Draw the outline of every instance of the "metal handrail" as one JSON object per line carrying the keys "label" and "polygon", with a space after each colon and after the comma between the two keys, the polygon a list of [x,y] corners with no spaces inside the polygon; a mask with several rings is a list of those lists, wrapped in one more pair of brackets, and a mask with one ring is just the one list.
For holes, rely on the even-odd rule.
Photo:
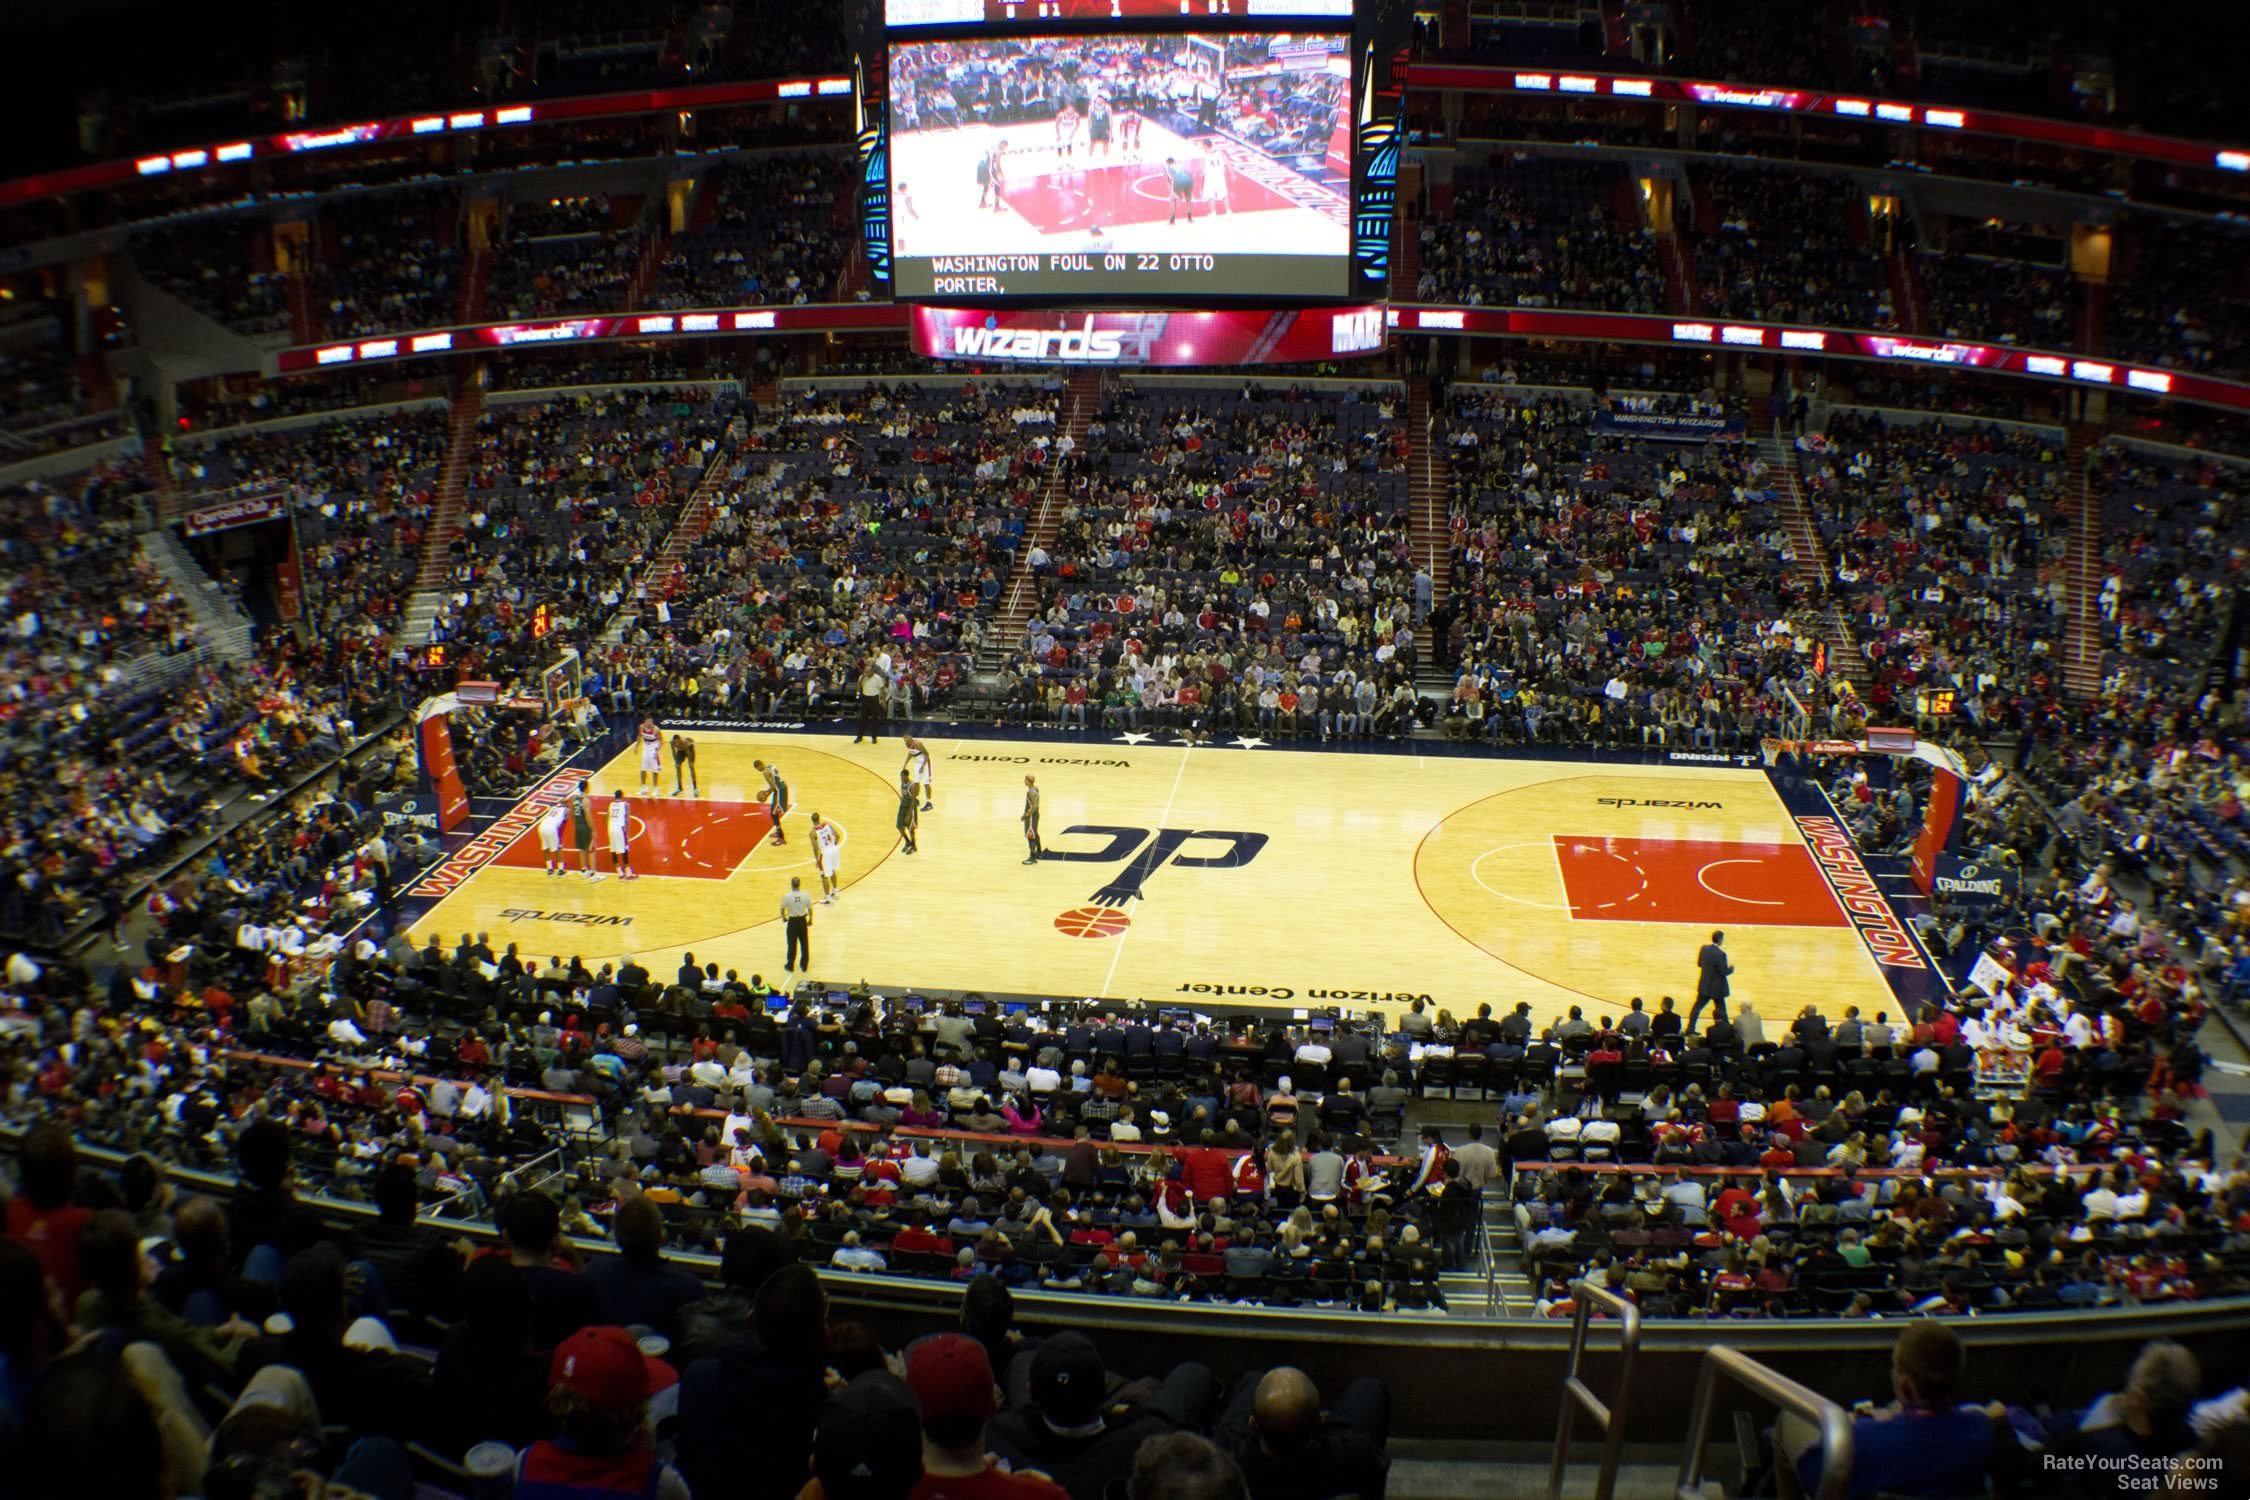
{"label": "metal handrail", "polygon": [[1491,1238],[1490,1223],[1481,1194],[1478,1206],[1478,1247],[1485,1275],[1485,1300],[1487,1316],[1504,1316],[1505,1309],[1499,1290],[1494,1251]]}
{"label": "metal handrail", "polygon": [[[1590,1500],[1610,1500],[1619,1466],[1634,1365],[1640,1346],[1641,1312],[1635,1303],[1584,1278],[1572,1283],[1574,1310],[1572,1330],[1548,1485],[1549,1500],[1561,1500],[1575,1418],[1581,1409],[1594,1418],[1603,1440],[1600,1471]],[[1619,1319],[1619,1366],[1612,1400],[1604,1403],[1579,1376],[1593,1311],[1597,1306]]]}
{"label": "metal handrail", "polygon": [[[548,1183],[562,1176],[566,1165],[560,1148],[550,1150],[525,1162],[502,1175],[500,1180],[504,1189],[538,1191],[544,1189]],[[553,1169],[541,1171],[551,1163]]]}
{"label": "metal handrail", "polygon": [[[1822,1463],[1820,1484],[1812,1500],[1843,1500],[1848,1488],[1853,1461],[1852,1421],[1842,1406],[1731,1347],[1722,1345],[1708,1348],[1701,1363],[1689,1421],[1688,1446],[1677,1481],[1675,1500],[1703,1500],[1703,1467],[1719,1386],[1722,1378],[1817,1425],[1820,1430]],[[1787,1460],[1777,1452],[1777,1463]]]}

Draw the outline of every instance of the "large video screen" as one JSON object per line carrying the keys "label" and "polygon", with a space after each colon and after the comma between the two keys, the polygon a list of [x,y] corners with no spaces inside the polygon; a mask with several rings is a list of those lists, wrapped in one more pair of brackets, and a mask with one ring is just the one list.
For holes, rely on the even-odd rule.
{"label": "large video screen", "polygon": [[894,295],[902,298],[1120,298],[1194,295],[1327,298],[1347,296],[1353,183],[1348,37],[1341,34],[1258,34],[982,38],[894,45],[889,49],[890,223]]}

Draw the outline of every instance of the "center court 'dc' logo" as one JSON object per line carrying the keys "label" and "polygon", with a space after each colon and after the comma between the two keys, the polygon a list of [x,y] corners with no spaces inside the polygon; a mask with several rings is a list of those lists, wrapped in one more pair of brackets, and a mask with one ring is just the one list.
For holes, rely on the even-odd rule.
{"label": "center court 'dc' logo", "polygon": [[[1045,849],[1041,859],[1049,861],[1106,863],[1131,858],[1123,869],[1089,896],[1089,904],[1059,914],[1054,925],[1068,935],[1079,937],[1115,936],[1130,927],[1130,918],[1121,908],[1144,895],[1144,884],[1165,864],[1193,868],[1240,868],[1252,862],[1270,840],[1263,832],[1172,829],[1155,830],[1117,825],[1074,825],[1060,831],[1062,836],[1099,836],[1107,841],[1097,849],[1081,851]],[[1196,841],[1225,847],[1188,854],[1182,850]]]}

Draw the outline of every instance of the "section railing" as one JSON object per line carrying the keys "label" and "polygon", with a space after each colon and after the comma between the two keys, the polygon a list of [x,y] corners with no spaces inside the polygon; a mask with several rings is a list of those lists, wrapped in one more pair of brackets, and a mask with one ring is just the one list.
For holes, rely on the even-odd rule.
{"label": "section railing", "polygon": [[1774,1403],[1819,1429],[1822,1460],[1820,1485],[1810,1500],[1842,1500],[1848,1490],[1853,1459],[1852,1421],[1842,1406],[1731,1347],[1722,1345],[1706,1349],[1699,1373],[1688,1426],[1688,1445],[1675,1488],[1676,1500],[1703,1500],[1704,1463],[1722,1382]]}
{"label": "section railing", "polygon": [[[1641,1312],[1631,1300],[1582,1278],[1572,1285],[1574,1316],[1548,1484],[1549,1500],[1561,1500],[1574,1426],[1581,1409],[1593,1418],[1602,1439],[1600,1471],[1590,1500],[1611,1500],[1621,1456],[1633,1374],[1641,1340]],[[1580,1376],[1592,1316],[1597,1309],[1616,1319],[1619,1334],[1617,1375],[1611,1400],[1604,1402]]]}

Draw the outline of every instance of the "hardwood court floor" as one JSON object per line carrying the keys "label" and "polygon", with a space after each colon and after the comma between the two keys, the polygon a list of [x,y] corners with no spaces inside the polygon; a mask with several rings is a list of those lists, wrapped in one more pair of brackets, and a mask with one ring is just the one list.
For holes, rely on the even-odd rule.
{"label": "hardwood court floor", "polygon": [[[465,879],[412,927],[416,937],[482,931],[537,958],[577,953],[595,964],[632,951],[657,975],[670,975],[682,954],[774,978],[784,955],[777,905],[793,875],[815,893],[807,820],[817,810],[844,831],[844,893],[815,917],[813,974],[824,981],[1088,996],[1393,1010],[1416,994],[1462,1015],[1527,999],[1544,1018],[1584,1003],[1592,1016],[1635,995],[1693,997],[1695,952],[1714,926],[1726,929],[1737,991],[1769,1018],[1806,1004],[1898,1011],[1890,989],[1772,786],[1758,771],[1129,743],[1090,734],[1077,741],[933,740],[935,810],[922,816],[919,854],[906,856],[893,829],[901,741],[855,746],[839,735],[698,732],[702,796],[683,798],[639,798],[637,750],[620,754],[588,779],[598,835],[606,847],[606,799],[618,788],[633,799],[636,882],[546,876],[531,832]],[[1048,858],[1028,867],[1018,824],[1025,773],[1039,778]],[[778,845],[762,806],[754,757],[780,764],[793,793]]]}

